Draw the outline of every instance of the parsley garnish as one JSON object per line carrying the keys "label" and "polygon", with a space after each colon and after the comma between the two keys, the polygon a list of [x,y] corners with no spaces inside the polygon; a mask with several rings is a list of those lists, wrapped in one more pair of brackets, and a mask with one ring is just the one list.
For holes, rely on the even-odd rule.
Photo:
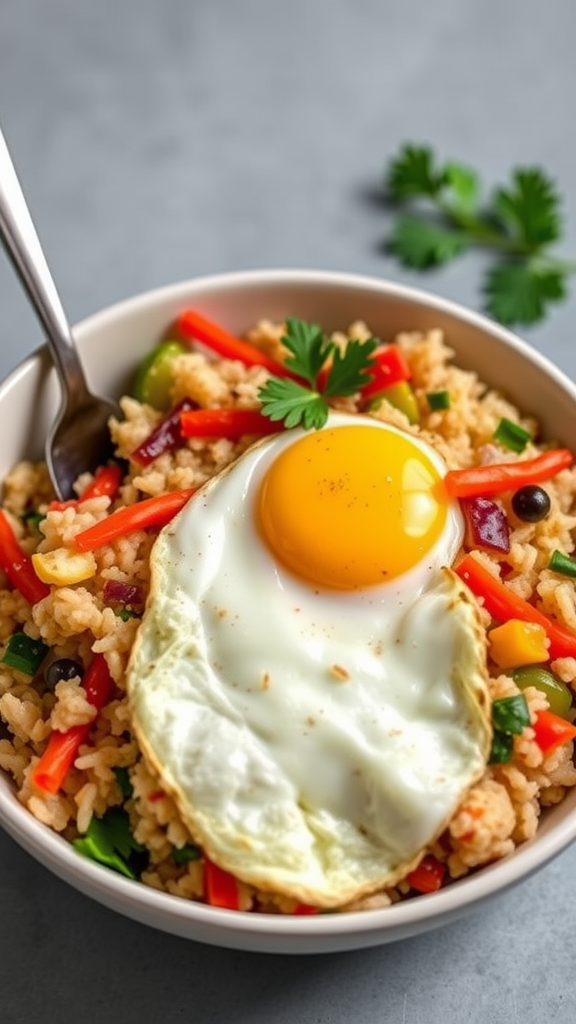
{"label": "parsley garnish", "polygon": [[560,200],[555,184],[539,167],[514,169],[506,186],[494,188],[487,198],[482,196],[480,178],[474,170],[458,162],[439,162],[430,147],[406,144],[390,163],[385,173],[385,188],[388,200],[395,205],[418,207],[399,216],[386,248],[405,265],[419,271],[441,266],[475,246],[487,248],[496,258],[486,274],[482,287],[486,312],[504,324],[531,324],[543,319],[550,303],[565,299],[567,278],[576,271],[576,263],[556,257],[549,248],[560,240],[562,231]]}
{"label": "parsley garnish", "polygon": [[[302,379],[302,383],[292,379],[273,376],[259,389],[259,398],[262,404],[262,412],[273,421],[283,421],[286,428],[302,425],[306,429],[321,429],[328,418],[330,398],[353,395],[369,380],[369,369],[373,362],[372,354],[379,343],[373,337],[365,341],[349,340],[343,352],[316,324],[312,324],[290,316],[286,322],[286,332],[281,341],[288,351],[285,366]],[[330,363],[323,382],[319,387],[319,372],[326,366],[329,359]]]}

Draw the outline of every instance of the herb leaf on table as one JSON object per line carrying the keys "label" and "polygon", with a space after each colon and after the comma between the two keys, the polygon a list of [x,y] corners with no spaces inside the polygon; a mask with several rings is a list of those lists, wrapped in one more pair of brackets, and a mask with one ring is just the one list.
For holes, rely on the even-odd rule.
{"label": "herb leaf on table", "polygon": [[473,247],[480,247],[492,253],[494,259],[481,284],[486,312],[504,324],[532,324],[544,318],[550,305],[566,298],[568,277],[576,271],[576,263],[559,257],[551,251],[551,245],[561,240],[563,226],[560,198],[554,181],[538,167],[515,168],[507,181],[484,197],[478,172],[462,163],[451,161],[441,162],[430,146],[406,144],[388,164],[385,174],[385,191],[389,203],[400,210],[386,249],[396,256],[403,265],[421,271],[444,265]]}

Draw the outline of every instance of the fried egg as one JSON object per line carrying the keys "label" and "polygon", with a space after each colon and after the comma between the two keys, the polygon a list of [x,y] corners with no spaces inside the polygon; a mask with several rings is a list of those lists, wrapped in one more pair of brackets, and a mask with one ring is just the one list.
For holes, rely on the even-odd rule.
{"label": "fried egg", "polygon": [[459,508],[444,493],[444,460],[423,440],[372,418],[334,414],[320,431],[291,430],[262,440],[204,485],[159,536],[151,553],[151,591],[129,663],[128,687],[135,730],[142,750],[198,843],[215,862],[251,885],[323,907],[338,907],[398,880],[416,865],[427,845],[442,832],[468,788],[484,771],[490,740],[484,633],[474,601],[449,567],[462,544],[463,524]]}

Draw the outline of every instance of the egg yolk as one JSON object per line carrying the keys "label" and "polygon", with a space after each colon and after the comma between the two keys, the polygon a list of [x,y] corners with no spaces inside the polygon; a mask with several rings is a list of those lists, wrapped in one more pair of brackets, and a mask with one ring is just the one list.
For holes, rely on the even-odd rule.
{"label": "egg yolk", "polygon": [[301,578],[324,587],[349,590],[380,584],[406,572],[420,561],[440,537],[448,513],[441,475],[422,449],[407,436],[386,428],[361,424],[333,427],[311,432],[284,448],[267,470],[257,497],[257,519],[263,538],[277,559]]}

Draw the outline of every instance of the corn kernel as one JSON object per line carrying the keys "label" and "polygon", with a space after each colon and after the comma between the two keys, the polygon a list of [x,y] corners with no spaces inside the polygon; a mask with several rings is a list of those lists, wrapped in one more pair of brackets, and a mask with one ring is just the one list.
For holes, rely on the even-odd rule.
{"label": "corn kernel", "polygon": [[549,656],[546,633],[544,627],[537,623],[527,622],[517,619],[512,619],[491,630],[488,635],[490,656],[497,666],[503,669],[514,668],[525,665],[542,663],[549,660]]}

